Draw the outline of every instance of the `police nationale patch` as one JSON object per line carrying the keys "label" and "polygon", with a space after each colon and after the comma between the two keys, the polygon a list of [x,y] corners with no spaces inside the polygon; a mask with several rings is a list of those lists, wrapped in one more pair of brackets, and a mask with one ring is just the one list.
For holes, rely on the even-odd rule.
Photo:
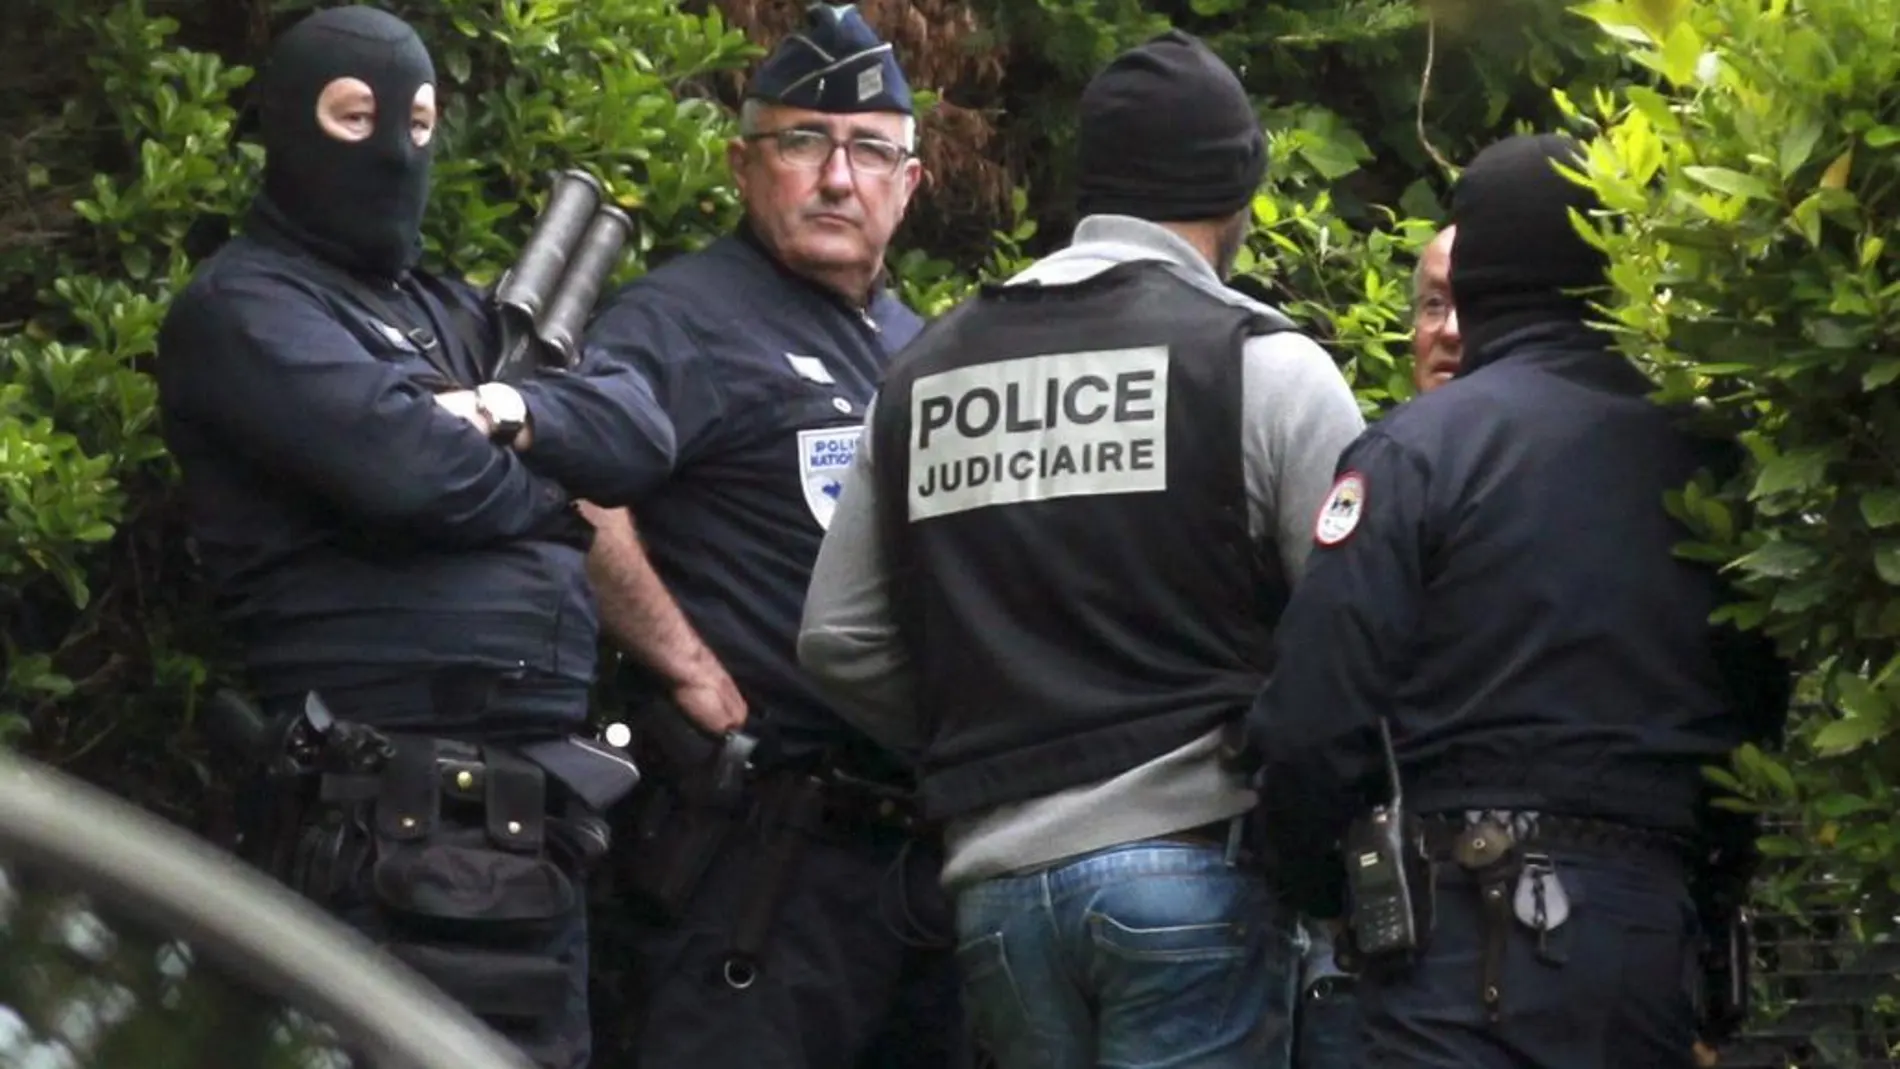
{"label": "police nationale patch", "polygon": [[1349,471],[1339,478],[1319,511],[1315,528],[1315,539],[1320,546],[1332,546],[1343,542],[1354,532],[1361,518],[1365,497],[1365,481],[1359,473]]}
{"label": "police nationale patch", "polygon": [[861,426],[803,430],[798,433],[799,474],[807,504],[820,527],[827,530],[843,488],[844,477],[853,460],[862,430]]}

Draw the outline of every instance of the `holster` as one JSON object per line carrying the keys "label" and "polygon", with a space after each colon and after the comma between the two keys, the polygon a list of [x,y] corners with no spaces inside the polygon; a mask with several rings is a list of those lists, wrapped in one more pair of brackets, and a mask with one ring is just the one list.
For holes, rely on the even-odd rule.
{"label": "holster", "polygon": [[824,819],[826,784],[818,775],[791,774],[770,778],[761,784],[758,812],[762,850],[757,859],[758,868],[734,930],[732,942],[721,972],[726,983],[735,990],[744,990],[754,982],[771,931],[793,875]]}
{"label": "holster", "polygon": [[675,790],[656,785],[638,795],[628,833],[629,847],[619,853],[613,870],[615,890],[629,905],[657,920],[670,924],[682,920],[714,860],[743,817],[739,811],[693,804]]}
{"label": "holster", "polygon": [[731,834],[746,817],[748,806],[748,765],[753,746],[751,737],[736,733],[718,741],[700,734],[684,723],[683,713],[678,721],[664,724],[670,736],[662,741],[648,735],[648,750],[661,774],[649,780],[632,805],[631,848],[620,852],[615,872],[615,891],[633,907],[662,922],[675,923],[684,918],[695,894]]}

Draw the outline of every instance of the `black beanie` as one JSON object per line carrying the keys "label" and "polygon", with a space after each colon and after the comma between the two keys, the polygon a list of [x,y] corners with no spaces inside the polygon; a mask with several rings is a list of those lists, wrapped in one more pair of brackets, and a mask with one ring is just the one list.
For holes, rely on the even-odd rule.
{"label": "black beanie", "polygon": [[1571,208],[1586,216],[1601,205],[1595,194],[1557,171],[1556,163],[1581,171],[1583,151],[1575,141],[1562,135],[1519,135],[1492,145],[1480,152],[1460,177],[1453,192],[1451,221],[1457,228],[1449,277],[1466,353],[1464,371],[1487,361],[1486,345],[1523,327],[1558,322],[1582,325],[1590,313],[1586,297],[1573,291],[1598,289],[1607,283],[1607,259],[1577,232],[1569,216]]}
{"label": "black beanie", "polygon": [[1266,172],[1265,141],[1251,101],[1234,72],[1196,37],[1174,29],[1116,58],[1087,85],[1080,102],[1078,209],[1083,214],[1123,214],[1158,222],[1212,219],[1231,214],[1250,203]]}

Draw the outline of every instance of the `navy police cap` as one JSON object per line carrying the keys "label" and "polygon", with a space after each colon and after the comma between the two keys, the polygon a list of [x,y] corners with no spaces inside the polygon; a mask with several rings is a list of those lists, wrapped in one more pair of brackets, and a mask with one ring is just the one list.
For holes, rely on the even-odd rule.
{"label": "navy police cap", "polygon": [[756,70],[745,96],[777,104],[830,113],[845,113],[876,111],[912,113],[910,90],[890,44],[880,41],[853,4],[815,3],[808,10],[805,30],[786,37]]}

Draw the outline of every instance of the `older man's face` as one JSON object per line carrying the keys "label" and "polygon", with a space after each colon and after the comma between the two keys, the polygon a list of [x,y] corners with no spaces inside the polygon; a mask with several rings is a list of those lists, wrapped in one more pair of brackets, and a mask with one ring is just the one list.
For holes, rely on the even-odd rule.
{"label": "older man's face", "polygon": [[761,109],[761,130],[731,146],[733,172],[753,224],[791,269],[811,274],[876,270],[921,178],[922,166],[904,147],[905,117],[886,113],[832,114],[783,106]]}
{"label": "older man's face", "polygon": [[1418,285],[1414,305],[1414,381],[1421,393],[1429,392],[1451,379],[1460,367],[1462,356],[1462,340],[1450,285],[1449,276],[1455,227],[1447,227],[1430,242],[1422,254]]}

